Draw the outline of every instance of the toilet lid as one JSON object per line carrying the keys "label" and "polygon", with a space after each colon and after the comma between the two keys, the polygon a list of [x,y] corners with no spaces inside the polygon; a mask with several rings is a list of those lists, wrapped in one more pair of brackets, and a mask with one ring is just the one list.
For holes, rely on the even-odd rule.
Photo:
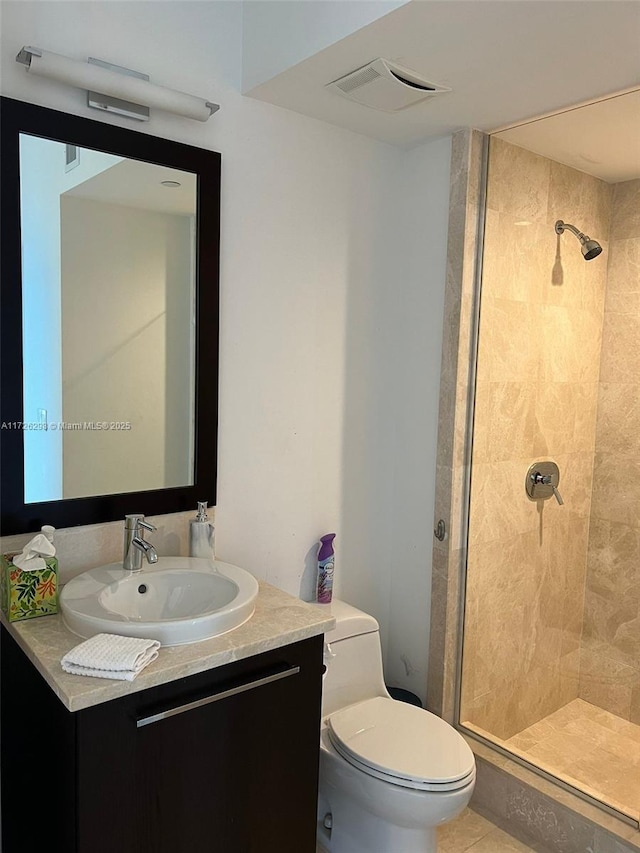
{"label": "toilet lid", "polygon": [[458,732],[440,718],[420,708],[388,698],[376,697],[337,711],[329,716],[327,722],[331,742],[338,752],[348,761],[368,773],[398,785],[414,788],[443,791],[463,788],[475,775],[475,761],[472,751]]}

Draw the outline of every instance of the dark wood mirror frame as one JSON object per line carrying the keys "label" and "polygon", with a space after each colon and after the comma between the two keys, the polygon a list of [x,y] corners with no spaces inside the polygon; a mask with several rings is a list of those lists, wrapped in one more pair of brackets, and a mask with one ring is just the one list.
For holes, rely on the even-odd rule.
{"label": "dark wood mirror frame", "polygon": [[0,534],[7,535],[38,530],[42,524],[66,527],[120,520],[131,511],[154,515],[194,509],[197,500],[207,500],[214,506],[216,497],[219,309],[220,154],[191,146],[3,97],[0,101],[1,116],[0,355],[0,424],[23,422],[22,317],[19,133],[24,133],[191,172],[197,174],[195,390],[194,484],[189,486],[24,504],[24,446],[22,429],[0,429]]}

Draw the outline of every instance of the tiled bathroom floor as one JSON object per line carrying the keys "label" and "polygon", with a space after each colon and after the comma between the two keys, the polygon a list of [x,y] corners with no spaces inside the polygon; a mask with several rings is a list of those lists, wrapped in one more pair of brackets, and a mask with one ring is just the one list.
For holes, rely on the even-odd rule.
{"label": "tiled bathroom floor", "polygon": [[[459,817],[439,829],[438,834],[438,853],[534,853],[534,849],[522,843],[470,809],[466,809]],[[324,853],[323,848],[317,847],[317,853]]]}
{"label": "tiled bathroom floor", "polygon": [[640,816],[640,727],[580,699],[576,699],[506,741],[497,741],[516,754],[636,819]]}

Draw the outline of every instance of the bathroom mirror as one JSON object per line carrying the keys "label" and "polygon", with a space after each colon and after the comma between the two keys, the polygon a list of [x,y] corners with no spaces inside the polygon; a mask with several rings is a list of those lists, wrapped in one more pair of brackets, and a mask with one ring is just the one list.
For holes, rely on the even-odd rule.
{"label": "bathroom mirror", "polygon": [[25,532],[48,522],[59,527],[116,520],[133,511],[155,514],[189,509],[198,499],[215,503],[217,383],[220,154],[4,98],[2,102],[2,238],[0,451],[2,468],[2,534]]}

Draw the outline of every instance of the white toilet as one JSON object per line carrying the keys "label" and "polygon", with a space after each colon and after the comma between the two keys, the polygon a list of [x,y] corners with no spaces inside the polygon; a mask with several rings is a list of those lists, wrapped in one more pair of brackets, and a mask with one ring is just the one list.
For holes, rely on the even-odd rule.
{"label": "white toilet", "polygon": [[433,853],[437,850],[436,827],[460,813],[469,802],[475,783],[475,763],[472,751],[458,732],[440,718],[420,708],[394,700],[388,694],[383,679],[379,626],[374,618],[341,601],[334,600],[331,605],[324,605],[336,619],[336,628],[326,634],[325,663],[327,668],[323,684],[318,813],[318,843],[330,853]]}

